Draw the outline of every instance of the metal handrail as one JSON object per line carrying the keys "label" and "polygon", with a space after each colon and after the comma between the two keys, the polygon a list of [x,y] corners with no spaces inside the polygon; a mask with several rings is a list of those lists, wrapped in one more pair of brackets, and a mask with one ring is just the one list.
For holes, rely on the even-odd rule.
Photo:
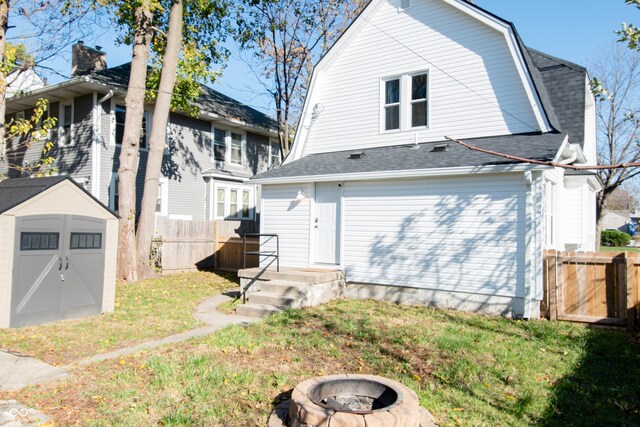
{"label": "metal handrail", "polygon": [[[277,270],[279,273],[279,235],[277,234],[246,233],[243,236],[243,269],[246,269],[246,256],[248,255],[271,257],[275,258],[277,266]],[[247,237],[265,237],[276,238],[276,251],[265,252],[257,251],[246,251],[246,241]],[[269,242],[272,239],[269,239],[264,242],[265,243]],[[263,244],[264,243],[259,243],[259,249]]]}
{"label": "metal handrail", "polygon": [[[243,298],[243,304],[246,303],[246,293],[249,289],[272,264],[275,260],[277,268],[277,272],[279,272],[279,236],[276,234],[246,233],[243,236],[243,269],[246,269],[246,261],[247,255],[251,255],[261,257],[273,258],[264,266],[258,274],[254,276],[246,286],[242,288],[241,293],[236,300],[240,298],[240,296]],[[256,251],[247,251],[246,242],[247,237],[267,237],[271,238],[264,242],[265,244],[274,237],[276,238],[276,251],[262,252],[260,250]],[[259,243],[259,249],[263,243]],[[260,264],[260,257],[259,262]]]}

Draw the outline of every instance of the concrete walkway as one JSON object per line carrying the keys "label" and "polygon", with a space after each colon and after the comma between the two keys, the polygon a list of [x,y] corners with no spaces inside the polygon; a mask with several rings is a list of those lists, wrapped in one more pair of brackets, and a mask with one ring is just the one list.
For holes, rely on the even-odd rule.
{"label": "concrete walkway", "polygon": [[195,308],[193,315],[196,319],[200,320],[208,325],[163,338],[120,349],[110,352],[96,355],[59,367],[55,367],[30,357],[0,351],[0,391],[11,391],[18,390],[29,385],[41,384],[54,379],[64,378],[73,368],[106,360],[114,359],[141,351],[156,348],[167,344],[183,342],[192,338],[204,336],[230,325],[234,324],[245,325],[258,321],[259,319],[234,315],[226,315],[217,311],[219,305],[231,299],[231,297],[224,295],[217,295],[207,299]]}

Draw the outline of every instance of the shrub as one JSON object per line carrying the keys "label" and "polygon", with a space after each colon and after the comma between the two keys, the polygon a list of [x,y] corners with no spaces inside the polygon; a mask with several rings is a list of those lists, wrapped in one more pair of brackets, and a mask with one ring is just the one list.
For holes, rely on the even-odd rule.
{"label": "shrub", "polygon": [[630,242],[630,235],[626,233],[616,230],[604,230],[601,234],[601,241],[602,245],[607,246],[613,246],[620,247],[627,246]]}

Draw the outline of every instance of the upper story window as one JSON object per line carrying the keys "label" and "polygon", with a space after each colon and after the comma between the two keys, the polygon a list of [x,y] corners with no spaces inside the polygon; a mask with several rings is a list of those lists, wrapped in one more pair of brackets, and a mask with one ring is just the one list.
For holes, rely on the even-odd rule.
{"label": "upper story window", "polygon": [[213,128],[212,155],[214,160],[240,166],[245,165],[246,153],[246,141],[244,135],[227,130],[217,128]]}
{"label": "upper story window", "polygon": [[385,130],[391,130],[400,129],[400,79],[393,79],[385,82],[385,98],[384,104]]}
{"label": "upper story window", "polygon": [[403,75],[382,80],[382,90],[383,94],[381,118],[382,124],[381,129],[383,132],[390,131],[400,131],[420,128],[424,128],[428,126],[428,72],[422,72],[420,73]]}
{"label": "upper story window", "polygon": [[74,113],[74,109],[73,102],[66,103],[60,103],[59,122],[59,146],[70,146],[74,145],[73,134],[74,128],[73,121]]}
{"label": "upper story window", "polygon": [[411,75],[411,127],[422,127],[427,126],[427,74]]}
{"label": "upper story window", "polygon": [[226,161],[226,131],[219,129],[214,129],[213,134],[214,138],[213,142],[214,146],[213,148],[215,160],[220,161]]}
{"label": "upper story window", "polygon": [[273,168],[279,166],[281,159],[280,145],[279,141],[270,141],[269,148],[269,160],[268,167]]}
{"label": "upper story window", "polygon": [[235,133],[231,133],[231,163],[239,165],[243,164],[243,146],[242,135]]}
{"label": "upper story window", "polygon": [[[126,115],[126,106],[118,104],[116,104],[114,108],[115,120],[115,145],[122,145],[124,137],[124,131]],[[142,149],[147,149],[147,114],[146,110],[143,114],[142,129],[141,127],[140,147]]]}

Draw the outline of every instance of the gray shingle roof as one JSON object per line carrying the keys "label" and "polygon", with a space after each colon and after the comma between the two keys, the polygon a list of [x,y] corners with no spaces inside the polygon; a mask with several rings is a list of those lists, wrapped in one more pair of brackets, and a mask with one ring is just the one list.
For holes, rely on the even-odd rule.
{"label": "gray shingle roof", "polygon": [[[416,149],[414,145],[391,146],[378,148],[312,154],[256,176],[253,179],[288,178],[304,176],[315,176],[357,173],[462,167],[467,166],[481,166],[515,164],[519,162],[471,150],[450,141],[423,143]],[[522,156],[538,160],[551,160],[555,157],[567,134],[555,133],[541,134],[522,134],[468,139],[464,141],[476,146],[508,154]],[[434,152],[434,146],[448,143],[448,151]],[[365,152],[362,158],[355,160],[349,158],[351,154]]]}
{"label": "gray shingle roof", "polygon": [[[277,122],[272,118],[261,112],[241,103],[202,84],[202,92],[197,102],[198,105],[202,110],[213,113],[226,118],[239,120],[249,125],[256,126],[275,131],[277,128]],[[119,87],[126,90],[128,84],[131,66],[130,62],[118,66],[95,72],[86,75],[91,79],[107,85]]]}
{"label": "gray shingle roof", "polygon": [[558,128],[568,134],[571,142],[583,145],[584,141],[585,113],[585,84],[587,77],[587,70],[579,65],[560,59],[534,49],[528,48],[530,53],[541,75],[558,121]]}
{"label": "gray shingle roof", "polygon": [[105,209],[118,218],[117,214],[102,203],[67,175],[60,176],[35,178],[20,178],[6,179],[0,183],[0,213],[3,213],[25,202],[33,197],[65,180],[69,180]]}

